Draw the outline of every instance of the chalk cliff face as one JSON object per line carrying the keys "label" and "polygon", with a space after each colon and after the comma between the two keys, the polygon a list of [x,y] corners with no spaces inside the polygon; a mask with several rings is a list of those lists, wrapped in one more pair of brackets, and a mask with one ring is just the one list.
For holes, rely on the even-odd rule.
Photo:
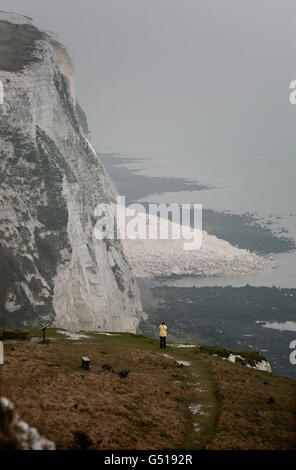
{"label": "chalk cliff face", "polygon": [[75,78],[72,63],[64,47],[48,34],[42,32],[30,24],[30,19],[0,12],[0,76],[4,89],[4,102],[0,107],[0,144],[1,160],[0,217],[0,326],[29,327],[38,327],[48,321],[59,327],[74,330],[136,331],[142,312],[138,288],[119,241],[97,241],[94,236],[94,208],[101,202],[107,203],[116,201],[117,192],[91,145],[78,117],[75,94]]}

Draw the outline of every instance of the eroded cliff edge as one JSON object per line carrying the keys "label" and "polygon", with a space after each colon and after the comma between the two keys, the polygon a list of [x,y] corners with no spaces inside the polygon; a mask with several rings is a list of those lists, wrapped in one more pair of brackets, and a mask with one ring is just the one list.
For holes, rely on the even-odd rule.
{"label": "eroded cliff edge", "polygon": [[93,229],[96,221],[93,215],[95,207],[102,202],[107,203],[116,201],[117,192],[81,125],[76,110],[74,69],[65,48],[50,35],[25,22],[24,17],[8,16],[0,12],[0,78],[4,87],[4,102],[0,107],[0,142],[1,162],[0,215],[0,256],[1,262],[0,285],[0,326],[38,327],[46,321],[63,328],[74,330],[136,331],[140,319],[143,315],[138,288],[122,248],[120,241],[99,241],[95,239]]}

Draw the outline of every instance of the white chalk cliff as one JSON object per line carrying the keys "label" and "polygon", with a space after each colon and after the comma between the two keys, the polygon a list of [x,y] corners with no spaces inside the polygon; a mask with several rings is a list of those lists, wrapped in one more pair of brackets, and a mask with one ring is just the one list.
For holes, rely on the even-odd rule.
{"label": "white chalk cliff", "polygon": [[94,238],[94,208],[101,202],[115,202],[117,194],[113,184],[96,154],[78,118],[75,94],[75,77],[72,62],[64,47],[55,40],[51,34],[42,32],[33,26],[29,18],[11,13],[0,12],[0,76],[4,89],[4,102],[0,106],[0,144],[1,160],[0,217],[0,251],[1,263],[0,286],[0,327],[38,327],[46,322],[70,330],[136,331],[140,319],[143,315],[138,288],[120,241],[99,241]]}

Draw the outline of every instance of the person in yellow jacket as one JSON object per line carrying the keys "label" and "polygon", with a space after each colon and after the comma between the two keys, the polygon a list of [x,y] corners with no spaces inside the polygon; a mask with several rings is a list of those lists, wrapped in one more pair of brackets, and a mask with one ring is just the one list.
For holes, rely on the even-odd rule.
{"label": "person in yellow jacket", "polygon": [[160,333],[159,331],[160,343],[160,348],[166,348],[166,342],[167,330],[167,326],[165,322],[166,321],[162,321],[161,325],[159,327]]}

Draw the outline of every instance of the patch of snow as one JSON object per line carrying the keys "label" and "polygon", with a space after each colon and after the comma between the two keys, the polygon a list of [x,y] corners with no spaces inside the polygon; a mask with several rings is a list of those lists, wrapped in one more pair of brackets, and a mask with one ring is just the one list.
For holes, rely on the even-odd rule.
{"label": "patch of snow", "polygon": [[207,390],[200,387],[200,383],[198,382],[192,382],[194,383],[187,382],[187,385],[192,386],[194,391],[202,392],[206,392]]}
{"label": "patch of snow", "polygon": [[169,345],[176,348],[195,348],[196,346],[197,345],[183,344],[178,344],[168,343],[168,345]]}
{"label": "patch of snow", "polygon": [[177,360],[176,362],[179,364],[183,365],[184,366],[189,366],[192,364],[188,361]]}
{"label": "patch of snow", "polygon": [[191,363],[187,361],[177,360],[175,358],[169,355],[164,353],[159,353],[165,357],[169,358],[170,359],[176,360],[176,361],[178,364],[182,364],[184,366],[190,366],[191,364]]}
{"label": "patch of snow", "polygon": [[192,390],[197,391],[203,393],[207,391],[207,390],[202,388],[197,385],[199,384],[195,384],[198,386],[194,387],[194,389]]}
{"label": "patch of snow", "polygon": [[[257,370],[263,371],[272,372],[270,364],[267,361],[263,360],[258,362],[253,366],[249,365],[251,364],[246,364],[246,367],[253,368]],[[230,354],[227,359],[229,362],[234,363],[235,363],[237,358],[244,360],[244,358],[239,355],[237,355],[230,353]],[[225,356],[224,358],[223,356],[222,359],[226,360]]]}
{"label": "patch of snow", "polygon": [[61,334],[67,335],[68,339],[74,340],[78,340],[82,338],[90,338],[90,337],[84,334],[75,333],[67,331],[58,330],[57,332]]}
{"label": "patch of snow", "polygon": [[244,360],[243,359],[240,355],[235,355],[231,353],[228,357],[227,360],[230,362],[235,363],[237,358]]}
{"label": "patch of snow", "polygon": [[236,362],[236,358],[235,355],[231,354],[228,356],[228,361],[234,363]]}
{"label": "patch of snow", "polygon": [[202,405],[198,404],[191,404],[189,407],[190,410],[192,414],[200,414],[201,409]]}
{"label": "patch of snow", "polygon": [[96,332],[96,334],[104,335],[111,336],[120,336],[117,334],[110,333],[104,332]]}
{"label": "patch of snow", "polygon": [[254,369],[271,373],[272,371],[270,364],[267,361],[263,360],[259,362],[254,366],[249,365],[251,364],[247,364],[246,366]]}
{"label": "patch of snow", "polygon": [[201,431],[201,428],[198,423],[194,423],[193,425],[194,427],[194,431],[198,433]]}
{"label": "patch of snow", "polygon": [[173,357],[169,356],[170,355],[163,353],[159,353],[165,357],[169,358],[170,359],[175,359]]}

